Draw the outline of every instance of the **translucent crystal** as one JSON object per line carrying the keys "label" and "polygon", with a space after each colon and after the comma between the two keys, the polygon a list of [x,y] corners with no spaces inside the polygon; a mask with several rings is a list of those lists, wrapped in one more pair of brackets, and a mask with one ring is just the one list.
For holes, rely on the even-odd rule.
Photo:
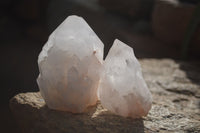
{"label": "translucent crystal", "polygon": [[134,54],[133,49],[119,40],[115,40],[113,45],[110,50],[107,56],[103,65],[103,71],[98,92],[99,98],[103,106],[109,110],[114,113],[122,116],[136,118],[147,115],[147,114],[151,107],[152,101],[152,97],[150,92],[143,78],[140,65]]}
{"label": "translucent crystal", "polygon": [[40,91],[48,106],[50,108],[58,110],[68,111],[76,113],[83,112],[88,106],[96,104],[97,98],[97,90],[99,82],[100,76],[100,69],[102,65],[103,59],[103,44],[94,32],[89,26],[81,17],[75,16],[69,16],[50,36],[47,42],[44,46],[39,56],[38,61],[40,74],[37,80],[40,90]]}

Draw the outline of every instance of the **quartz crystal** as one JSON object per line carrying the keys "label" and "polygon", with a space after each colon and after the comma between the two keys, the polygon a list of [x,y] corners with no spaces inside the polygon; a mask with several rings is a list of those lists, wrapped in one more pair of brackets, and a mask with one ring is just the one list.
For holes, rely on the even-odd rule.
{"label": "quartz crystal", "polygon": [[78,113],[83,112],[88,106],[96,104],[97,100],[97,90],[99,83],[100,75],[100,71],[102,66],[103,58],[103,49],[104,45],[94,32],[89,26],[81,17],[75,16],[69,16],[63,23],[59,25],[55,31],[51,34],[47,42],[39,55],[38,62],[40,74],[39,75],[37,81],[41,94],[49,108],[59,110],[65,111],[69,111],[74,113]]}
{"label": "quartz crystal", "polygon": [[140,65],[138,61],[134,55],[133,49],[119,40],[115,40],[113,45],[110,50],[103,64],[103,72],[101,78],[100,85],[98,91],[98,95],[101,102],[103,106],[109,110],[114,113],[122,116],[136,118],[147,115],[147,114],[151,107],[152,101],[152,97],[150,92],[143,78]]}

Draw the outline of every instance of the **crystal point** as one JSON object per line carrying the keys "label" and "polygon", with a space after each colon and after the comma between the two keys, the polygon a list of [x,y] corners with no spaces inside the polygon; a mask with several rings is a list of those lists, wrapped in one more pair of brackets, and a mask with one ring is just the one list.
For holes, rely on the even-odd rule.
{"label": "crystal point", "polygon": [[103,49],[104,45],[94,32],[85,21],[81,17],[75,16],[70,16],[64,20],[50,36],[47,42],[44,46],[38,58],[38,62],[40,74],[39,75],[37,81],[40,91],[48,107],[53,109],[73,112],[78,113],[83,112],[88,106],[93,105],[97,102],[97,90],[99,82],[100,76],[100,69],[102,65],[103,59]]}
{"label": "crystal point", "polygon": [[147,115],[147,114],[151,107],[152,101],[152,97],[150,92],[143,78],[140,65],[134,54],[133,49],[127,45],[120,41],[116,39],[107,56],[103,65],[103,72],[101,78],[101,82],[98,91],[98,95],[101,102],[103,106],[109,110],[114,113],[122,116],[136,118]]}

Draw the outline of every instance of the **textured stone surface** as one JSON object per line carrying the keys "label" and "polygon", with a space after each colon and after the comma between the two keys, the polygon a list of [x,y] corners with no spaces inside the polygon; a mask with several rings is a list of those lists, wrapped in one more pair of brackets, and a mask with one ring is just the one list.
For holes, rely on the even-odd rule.
{"label": "textured stone surface", "polygon": [[138,118],[142,116],[146,116],[151,107],[152,101],[152,97],[146,84],[143,78],[140,65],[134,54],[133,49],[124,43],[116,39],[113,44],[113,45],[110,49],[108,54],[103,64],[102,76],[101,79],[98,91],[99,91],[99,98],[103,107],[116,114],[127,117],[128,116],[134,118]]}
{"label": "textured stone surface", "polygon": [[84,20],[83,18],[76,16],[69,16],[63,21],[49,37],[48,41],[44,46],[39,56],[38,61],[39,69],[40,73],[37,80],[40,90],[42,96],[47,104],[49,108],[77,113],[78,112],[83,112],[88,106],[96,104],[97,100],[97,90],[99,82],[100,76],[100,70],[103,60],[103,49],[104,45],[94,32]]}
{"label": "textured stone surface", "polygon": [[102,108],[102,107],[98,102],[97,109],[96,106],[91,108],[84,114],[74,114],[66,112],[56,111],[47,108],[44,101],[39,93],[23,93],[18,95],[11,99],[10,103],[10,107],[17,121],[23,132],[37,133],[50,132],[48,133],[79,132],[127,132],[138,132],[136,133],[146,132],[200,132],[200,82],[200,76],[199,63],[191,63],[179,62],[168,59],[159,60],[155,59],[146,59],[140,60],[143,70],[143,74],[148,86],[152,93],[153,97],[153,104],[148,116],[141,119],[133,119],[117,116]]}
{"label": "textured stone surface", "polygon": [[188,63],[171,60],[170,59],[158,60],[150,59],[152,60],[142,60],[141,62],[143,69],[144,77],[153,95],[153,105],[151,110],[144,122],[145,127],[154,131],[171,132],[183,132],[181,131],[190,132],[199,132],[200,130],[200,96],[199,98],[200,92],[200,74],[199,63]]}

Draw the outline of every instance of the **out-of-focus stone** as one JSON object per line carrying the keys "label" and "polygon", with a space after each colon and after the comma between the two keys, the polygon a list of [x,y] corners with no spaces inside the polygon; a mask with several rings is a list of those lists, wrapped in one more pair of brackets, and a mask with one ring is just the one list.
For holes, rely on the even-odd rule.
{"label": "out-of-focus stone", "polygon": [[125,15],[137,18],[148,18],[150,15],[152,11],[154,0],[125,0],[127,1],[119,0],[99,0],[99,3],[107,9],[111,11],[117,12]]}
{"label": "out-of-focus stone", "polygon": [[81,17],[75,16],[69,16],[50,36],[47,42],[44,46],[39,56],[38,61],[40,73],[37,80],[40,90],[41,94],[45,100],[49,108],[59,110],[68,111],[76,113],[84,112],[84,111],[88,106],[96,104],[97,100],[97,89],[99,84],[100,74],[100,70],[103,60],[103,49],[104,45],[94,32],[85,21]]}
{"label": "out-of-focus stone", "polygon": [[101,102],[103,106],[112,112],[119,115],[127,117],[138,118],[142,116],[146,116],[151,107],[152,101],[152,97],[150,92],[143,78],[140,65],[134,54],[133,49],[124,43],[116,39],[113,44],[103,64],[103,68],[102,75],[100,83],[100,86],[98,90],[99,92],[99,97]]}
{"label": "out-of-focus stone", "polygon": [[[152,16],[152,27],[154,34],[156,37],[169,45],[173,45],[176,47],[181,48],[186,31],[189,23],[193,16],[194,11],[197,6],[197,5],[190,3],[185,3],[181,2],[178,0],[156,0],[154,10]],[[197,32],[200,30],[200,26],[198,26],[195,32],[191,41],[190,47],[193,52],[199,53],[200,49],[200,40],[198,39],[200,36],[200,32]]]}
{"label": "out-of-focus stone", "polygon": [[10,107],[21,130],[25,133],[29,132],[32,133],[40,133],[47,132],[52,133],[75,132],[79,133],[86,132],[91,132],[106,133],[113,132],[117,133],[126,132],[148,133],[161,132],[200,132],[200,88],[199,80],[200,82],[200,64],[197,62],[190,63],[177,61],[169,59],[144,59],[140,61],[142,67],[144,78],[153,96],[153,103],[152,108],[147,116],[142,119],[132,119],[114,115],[102,107],[100,103],[96,106],[92,107],[82,114],[73,114],[68,112],[64,112],[52,110],[46,107],[44,100],[39,93],[23,93],[16,96],[10,100]]}

